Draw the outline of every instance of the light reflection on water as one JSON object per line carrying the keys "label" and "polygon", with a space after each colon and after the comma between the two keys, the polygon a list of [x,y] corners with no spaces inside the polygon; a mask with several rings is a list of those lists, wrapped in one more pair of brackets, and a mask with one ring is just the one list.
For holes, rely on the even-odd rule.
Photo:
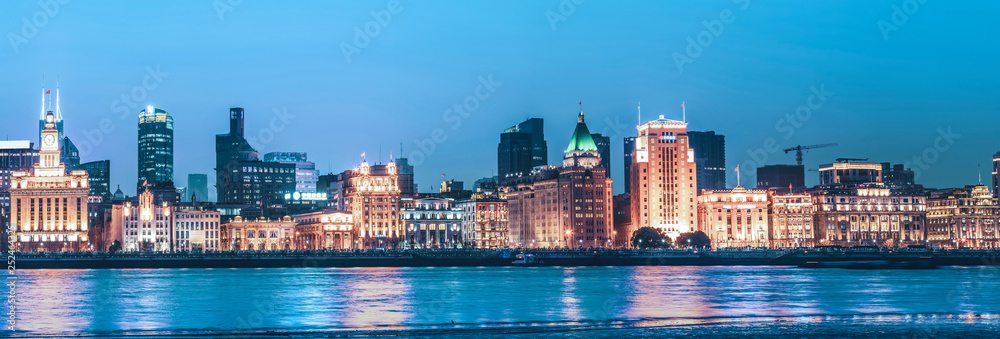
{"label": "light reflection on water", "polygon": [[826,269],[814,270],[780,267],[579,267],[481,268],[364,268],[342,269],[304,268],[250,269],[73,270],[26,270],[17,272],[18,330],[46,333],[67,332],[97,333],[130,330],[158,330],[177,331],[203,329],[224,331],[268,328],[290,330],[450,324],[491,324],[727,317],[781,317],[891,313],[905,314],[946,313],[997,313],[1000,309],[1000,276],[995,268],[983,267],[880,271]]}

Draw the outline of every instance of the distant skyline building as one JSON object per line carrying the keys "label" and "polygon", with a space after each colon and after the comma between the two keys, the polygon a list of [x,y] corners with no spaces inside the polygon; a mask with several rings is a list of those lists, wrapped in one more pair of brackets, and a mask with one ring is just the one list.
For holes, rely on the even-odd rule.
{"label": "distant skyline building", "polygon": [[414,176],[414,166],[409,164],[408,158],[401,157],[394,159],[399,169],[399,174],[398,178],[400,191],[401,196],[411,196],[417,192],[417,187]]}
{"label": "distant skyline building", "polygon": [[606,174],[608,178],[612,177],[611,160],[611,142],[610,137],[602,136],[604,135],[598,133],[596,134],[592,134],[592,137],[597,147],[599,153],[601,157],[601,166],[605,168]]}
{"label": "distant skyline building", "polygon": [[768,165],[757,168],[757,183],[756,185],[757,189],[773,189],[788,193],[789,186],[794,191],[800,191],[805,189],[805,173],[803,165]]}
{"label": "distant skyline building", "polygon": [[994,197],[1000,198],[1000,150],[994,154],[992,164],[993,164],[992,177],[992,193]]}
{"label": "distant skyline building", "polygon": [[635,150],[635,143],[636,137],[626,137],[623,139],[624,149],[624,158],[623,156],[624,164],[623,163],[624,190],[625,194],[628,194],[631,188],[631,169],[633,161],[633,157]]}
{"label": "distant skyline building", "polygon": [[208,187],[208,183],[207,174],[188,174],[188,182],[187,187],[189,195],[186,199],[191,200],[191,193],[195,196],[197,200],[202,202],[209,201]]}
{"label": "distant skyline building", "polygon": [[913,170],[905,168],[903,164],[891,164],[887,162],[883,162],[881,165],[882,182],[890,189],[908,189],[917,187],[915,180],[915,173]]}
{"label": "distant skyline building", "polygon": [[697,227],[697,176],[694,152],[688,141],[686,122],[668,119],[661,115],[659,119],[648,122],[639,127],[632,163],[630,195],[632,212],[630,233],[642,227],[652,227],[665,232],[673,230],[683,233]]}
{"label": "distant skyline building", "polygon": [[302,193],[315,193],[317,189],[317,183],[319,174],[313,162],[308,161],[306,152],[271,152],[264,155],[264,162],[275,162],[295,165],[295,180],[296,182],[295,191]]}
{"label": "distant skyline building", "polygon": [[105,201],[110,201],[112,197],[110,189],[111,181],[111,173],[110,160],[99,160],[78,165],[78,169],[86,171],[88,175],[90,185],[90,196],[99,196]]}
{"label": "distant skyline building", "polygon": [[216,134],[216,167],[215,165],[216,177],[215,186],[217,195],[215,201],[224,202],[231,199],[235,199],[235,185],[224,186],[224,182],[227,178],[231,180],[232,173],[226,172],[226,167],[230,162],[237,161],[252,161],[258,159],[258,154],[245,138],[244,131],[244,109],[238,107],[230,108],[229,115],[230,121],[228,134]]}
{"label": "distant skyline building", "polygon": [[39,161],[39,151],[34,148],[34,143],[28,140],[17,140],[13,141],[0,141],[0,201],[3,210],[9,216],[11,204],[10,199],[11,175],[16,172],[31,172],[34,166]]}
{"label": "distant skyline building", "polygon": [[842,185],[840,186],[852,186],[875,183],[882,184],[882,165],[875,163],[858,163],[842,162],[836,163],[821,165],[819,169],[820,185],[825,186]]}
{"label": "distant skyline building", "polygon": [[162,109],[157,109],[152,106],[148,107],[140,112],[138,119],[138,173],[137,192],[143,191],[143,185],[156,185],[162,183],[173,184],[174,151],[173,134],[173,121],[172,116]]}
{"label": "distant skyline building", "polygon": [[548,165],[547,144],[544,138],[544,121],[540,118],[532,118],[504,130],[500,136],[500,142],[498,146],[498,175],[501,182],[509,178],[528,174],[535,167]]}
{"label": "distant skyline building", "polygon": [[47,123],[46,118],[47,112],[52,112],[54,115],[54,120],[52,122],[58,134],[56,136],[56,140],[62,140],[65,136],[63,126],[63,118],[61,111],[59,97],[59,86],[57,85],[55,96],[55,104],[53,108],[51,93],[51,90],[46,89],[43,84],[42,93],[42,103],[40,112],[38,129],[39,141],[39,147],[43,142],[42,137]]}
{"label": "distant skyline building", "polygon": [[726,175],[725,136],[712,131],[703,132],[693,131],[686,132],[690,142],[690,146],[694,151],[696,167],[698,192],[704,189],[709,189],[722,190],[727,189],[726,184]]}
{"label": "distant skyline building", "polygon": [[75,145],[68,137],[62,137],[61,142],[62,146],[60,148],[62,154],[61,156],[66,166],[67,174],[72,171],[76,169],[80,166],[81,162],[78,148]]}

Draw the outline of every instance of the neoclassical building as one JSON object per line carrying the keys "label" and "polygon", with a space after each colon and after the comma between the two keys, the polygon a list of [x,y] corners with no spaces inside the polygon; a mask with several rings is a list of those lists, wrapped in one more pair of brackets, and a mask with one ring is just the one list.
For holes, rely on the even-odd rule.
{"label": "neoclassical building", "polygon": [[630,233],[642,227],[653,227],[665,232],[678,229],[682,232],[695,228],[698,224],[697,215],[698,174],[694,151],[689,142],[686,122],[667,119],[660,115],[659,119],[648,122],[638,127],[638,135],[634,142],[635,148],[630,150],[632,162],[630,166],[631,185],[628,189],[630,200],[631,216]]}
{"label": "neoclassical building", "polygon": [[814,188],[811,192],[815,211],[813,219],[817,239],[821,245],[874,245],[881,246],[903,244],[924,244],[926,239],[927,213],[926,195],[892,190],[879,184],[872,184],[867,186],[845,187],[824,187]]}
{"label": "neoclassical building", "polygon": [[11,174],[10,191],[11,206],[10,225],[14,234],[15,248],[21,251],[82,251],[91,249],[88,237],[88,201],[89,187],[87,171],[73,170],[67,176],[65,163],[60,159],[59,132],[56,125],[54,112],[50,111],[45,114],[38,160],[32,171],[17,171]]}
{"label": "neoclassical building", "polygon": [[220,214],[218,211],[202,210],[182,210],[178,209],[173,216],[173,250],[178,251],[191,251],[195,252],[210,251],[217,251],[221,249],[220,238],[221,229],[220,220]]}
{"label": "neoclassical building", "polygon": [[770,191],[769,212],[771,247],[778,248],[810,247],[816,245],[813,221],[814,208],[811,195],[807,193],[794,193],[780,194],[774,191]]}
{"label": "neoclassical building", "polygon": [[154,194],[147,187],[138,197],[137,203],[127,201],[112,208],[112,228],[119,229],[112,233],[118,236],[113,240],[120,240],[123,251],[158,251],[162,252],[171,251],[173,240],[172,236],[173,224],[172,206],[165,201],[157,202]]}
{"label": "neoclassical building", "polygon": [[508,204],[504,194],[500,192],[490,194],[477,192],[469,199],[460,201],[458,205],[462,210],[462,229],[465,242],[476,248],[485,248],[494,249],[508,247],[510,243],[508,224]]}
{"label": "neoclassical building", "polygon": [[698,225],[697,229],[706,233],[712,241],[713,247],[745,247],[750,246],[759,247],[768,246],[770,239],[768,225],[768,192],[764,190],[749,190],[739,186],[729,190],[715,190],[709,189],[703,190],[699,198],[698,209],[699,213],[697,217]]}
{"label": "neoclassical building", "polygon": [[359,245],[354,236],[353,229],[354,225],[352,213],[328,209],[326,210],[307,213],[290,216],[295,223],[295,238],[296,248],[311,250],[344,250],[357,249]]}
{"label": "neoclassical building", "polygon": [[291,218],[286,216],[280,220],[259,219],[255,220],[246,220],[238,216],[228,223],[222,225],[220,241],[223,251],[231,250],[236,251],[264,251],[293,250],[297,249],[294,239],[295,223]]}
{"label": "neoclassical building", "polygon": [[401,221],[406,234],[402,244],[403,248],[425,249],[448,248],[463,248],[470,247],[468,240],[463,238],[463,210],[455,204],[453,199],[431,196],[402,198]]}
{"label": "neoclassical building", "polygon": [[363,249],[392,248],[398,248],[405,235],[398,213],[400,201],[400,189],[398,185],[398,166],[392,161],[384,165],[370,166],[367,161],[363,161],[357,169],[350,172],[343,188],[348,208],[352,215],[355,235]]}
{"label": "neoclassical building", "polygon": [[1000,207],[987,186],[981,184],[970,188],[954,189],[940,196],[927,199],[927,240],[932,244],[947,248],[961,248],[994,249],[1000,247],[1000,212]]}

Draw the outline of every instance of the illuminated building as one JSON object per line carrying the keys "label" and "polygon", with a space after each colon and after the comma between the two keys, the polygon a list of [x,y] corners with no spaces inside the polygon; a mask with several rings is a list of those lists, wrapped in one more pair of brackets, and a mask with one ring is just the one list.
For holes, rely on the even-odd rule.
{"label": "illuminated building", "polygon": [[815,236],[813,223],[814,209],[811,195],[803,193],[779,194],[775,191],[771,191],[769,210],[771,247],[780,248],[810,247],[815,246]]}
{"label": "illuminated building", "polygon": [[820,186],[809,191],[813,197],[814,215],[814,226],[820,245],[872,245],[921,244],[925,242],[926,210],[926,196],[894,191],[877,184],[870,184],[846,188],[833,186],[829,187]]}
{"label": "illuminated building", "polygon": [[508,204],[503,192],[497,191],[486,192],[484,189],[472,194],[471,198],[460,201],[458,205],[463,212],[462,217],[462,223],[463,239],[469,246],[477,248],[496,249],[509,246],[510,241],[509,237]]}
{"label": "illuminated building", "polygon": [[697,188],[699,192],[705,189],[717,189],[722,190],[727,188],[726,183],[725,144],[725,136],[712,131],[702,132],[692,131],[688,131],[687,135],[689,142],[689,147],[694,150],[694,156],[696,167],[697,179]]}
{"label": "illuminated building", "polygon": [[317,187],[318,173],[313,162],[307,161],[307,154],[303,152],[272,152],[264,155],[264,161],[282,163],[295,165],[295,192],[310,193],[316,192]]}
{"label": "illuminated building", "polygon": [[157,186],[162,183],[173,184],[173,166],[174,156],[173,133],[173,120],[170,114],[163,110],[149,106],[138,114],[138,175],[137,192],[141,192],[147,185]]}
{"label": "illuminated building", "polygon": [[421,196],[423,197],[402,198],[400,211],[402,226],[405,231],[405,238],[401,244],[402,248],[425,249],[448,248],[459,248],[470,247],[462,238],[463,212],[462,208],[456,206],[453,199],[430,196]]}
{"label": "illuminated building", "polygon": [[2,204],[2,210],[9,215],[10,207],[10,199],[11,175],[15,172],[30,172],[35,164],[38,162],[38,150],[34,149],[34,144],[26,139],[22,141],[0,141],[0,204]]}
{"label": "illuminated building", "polygon": [[563,166],[548,166],[535,169],[531,174],[506,180],[509,215],[510,241],[514,247],[610,247],[613,235],[612,200],[612,179],[606,176],[597,147],[585,123],[582,111],[578,118],[578,123],[564,154]]}
{"label": "illuminated building", "polygon": [[354,223],[352,213],[327,209],[322,211],[299,214],[291,216],[292,220],[298,224],[294,227],[296,248],[307,250],[345,250],[356,249],[358,245],[355,241],[353,229]]}
{"label": "illuminated building", "polygon": [[442,181],[439,193],[449,193],[463,191],[464,189],[464,182],[453,180],[448,181]]}
{"label": "illuminated building", "polygon": [[114,228],[120,228],[121,242],[123,251],[170,251],[172,243],[172,207],[167,201],[157,201],[156,196],[146,187],[135,201],[127,201],[113,209],[112,223]]}
{"label": "illuminated building", "polygon": [[225,166],[225,173],[221,178],[222,194],[219,198],[220,202],[231,204],[239,204],[261,209],[279,206],[283,203],[285,195],[294,193],[296,169],[294,164],[289,164],[255,160],[251,161],[230,161]]}
{"label": "illuminated building", "polygon": [[357,169],[346,172],[340,177],[345,180],[337,185],[341,190],[338,195],[342,194],[346,203],[346,207],[353,215],[355,237],[364,249],[389,248],[398,248],[400,242],[404,240],[404,231],[399,217],[400,191],[398,184],[398,168],[392,160],[388,164],[370,166],[367,161],[363,161]]}
{"label": "illuminated building", "polygon": [[891,164],[887,162],[881,164],[882,181],[886,186],[887,188],[899,190],[913,188],[923,188],[916,184],[915,183],[915,172],[910,169],[905,169],[903,164]]}
{"label": "illuminated building", "polygon": [[217,251],[221,249],[220,238],[220,213],[216,211],[204,210],[184,210],[178,209],[173,216],[173,250],[178,251],[191,251],[195,252],[212,251]]}
{"label": "illuminated building", "polygon": [[104,200],[111,200],[110,181],[110,160],[102,160],[81,164],[76,168],[86,171],[88,174],[90,190],[90,195],[95,196],[100,196]]}
{"label": "illuminated building", "polygon": [[731,190],[704,190],[699,197],[698,210],[698,227],[694,230],[676,229],[668,229],[666,233],[674,239],[680,233],[691,231],[701,231],[707,234],[712,241],[713,246],[718,248],[731,247],[763,247],[768,245],[770,240],[768,225],[768,192],[764,190],[748,190],[738,186]]}
{"label": "illuminated building", "polygon": [[223,251],[264,251],[293,250],[297,249],[294,241],[295,223],[290,217],[286,216],[279,220],[256,219],[250,220],[237,217],[221,226],[220,241]]}
{"label": "illuminated building", "polygon": [[848,186],[865,184],[882,183],[882,165],[871,163],[855,163],[843,162],[823,165],[819,167],[820,183],[821,186]]}
{"label": "illuminated building", "polygon": [[993,159],[992,182],[992,190],[994,197],[1000,197],[1000,152],[994,153]]}
{"label": "illuminated building", "polygon": [[998,226],[1000,226],[1000,216],[997,199],[991,195],[987,186],[981,184],[976,186],[959,189],[952,189],[948,194],[928,199],[927,204],[927,242],[948,248],[959,248],[994,249],[1000,247]]}
{"label": "illuminated building", "polygon": [[697,224],[697,175],[693,149],[689,147],[686,122],[666,119],[662,117],[639,126],[633,156],[629,193],[632,209],[630,234],[641,227],[652,227],[664,231],[672,229],[693,229]]}
{"label": "illuminated building", "polygon": [[508,179],[529,174],[535,167],[547,165],[547,144],[544,138],[544,119],[532,118],[504,130],[501,134],[498,146],[498,177],[502,184]]}
{"label": "illuminated building", "polygon": [[21,251],[80,251],[89,249],[87,212],[88,208],[89,181],[86,171],[75,170],[67,175],[64,162],[62,163],[54,112],[48,111],[45,116],[46,120],[42,134],[42,142],[37,161],[32,172],[20,171],[12,172],[9,191],[11,201],[10,226]]}

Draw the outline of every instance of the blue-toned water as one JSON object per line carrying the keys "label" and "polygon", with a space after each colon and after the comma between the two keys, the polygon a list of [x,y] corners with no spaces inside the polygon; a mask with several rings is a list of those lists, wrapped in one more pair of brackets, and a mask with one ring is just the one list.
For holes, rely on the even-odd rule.
{"label": "blue-toned water", "polygon": [[300,268],[253,269],[62,270],[23,270],[16,273],[16,287],[17,329],[25,334],[126,333],[133,331],[163,331],[167,333],[221,333],[265,329],[295,331],[358,329],[400,330],[447,326],[470,328],[607,324],[614,327],[644,326],[650,324],[694,324],[736,318],[741,322],[788,317],[803,319],[849,319],[858,314],[904,321],[908,319],[996,319],[1000,313],[1000,269],[993,267],[947,268],[932,270],[879,270],[803,269],[783,267],[592,267],[482,268],[366,268],[344,269]]}

